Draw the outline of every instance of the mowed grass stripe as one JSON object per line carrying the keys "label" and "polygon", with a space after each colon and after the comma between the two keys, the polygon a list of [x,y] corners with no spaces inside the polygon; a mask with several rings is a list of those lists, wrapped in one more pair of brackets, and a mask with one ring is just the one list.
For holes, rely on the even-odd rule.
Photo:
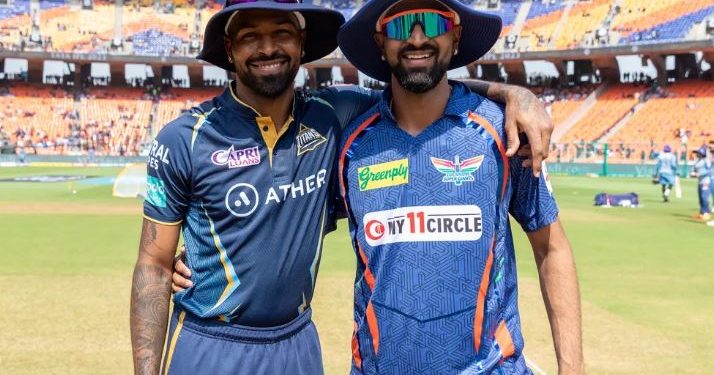
{"label": "mowed grass stripe", "polygon": [[[575,250],[583,297],[585,345],[589,374],[706,374],[714,365],[710,354],[714,349],[709,339],[714,332],[709,319],[714,308],[712,293],[714,261],[714,230],[689,219],[697,208],[694,181],[684,181],[684,198],[666,205],[659,202],[659,189],[644,179],[552,177],[565,227]],[[80,212],[58,214],[45,211],[0,214],[0,282],[5,288],[0,297],[0,374],[126,374],[131,368],[128,320],[130,279],[137,249],[141,209],[139,200],[111,198],[111,187],[74,184],[77,194],[72,194],[65,183],[36,184],[22,183],[0,183],[0,213],[4,204],[76,207]],[[349,368],[352,325],[352,293],[355,259],[343,220],[337,232],[327,236],[313,304],[316,322],[321,335],[327,374],[346,374]],[[555,373],[555,358],[532,255],[524,234],[514,225],[520,281],[520,305],[526,341],[526,355],[550,374]],[[638,209],[604,209],[592,207],[592,197],[599,191],[618,192],[634,191],[640,194],[645,207]],[[110,175],[119,170],[52,169],[0,168],[0,176],[30,175],[35,173]],[[136,214],[117,211],[137,209]]]}

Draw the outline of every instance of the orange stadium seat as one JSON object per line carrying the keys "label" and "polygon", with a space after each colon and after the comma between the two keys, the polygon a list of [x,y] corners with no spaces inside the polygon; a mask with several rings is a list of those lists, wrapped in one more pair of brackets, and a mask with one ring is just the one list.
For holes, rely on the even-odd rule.
{"label": "orange stadium seat", "polygon": [[613,30],[620,32],[623,37],[638,31],[646,30],[655,26],[680,17],[690,13],[695,12],[714,5],[711,0],[689,0],[685,1],[677,0],[661,0],[643,3],[644,2],[633,0],[624,0],[622,10],[614,19],[612,26]]}
{"label": "orange stadium seat", "polygon": [[583,140],[587,142],[596,140],[603,136],[605,132],[624,116],[638,101],[638,97],[644,89],[639,86],[621,84],[617,84],[607,89],[598,99],[597,102],[578,123],[575,124],[561,139],[562,142],[577,142]]}
{"label": "orange stadium seat", "polygon": [[659,149],[665,144],[669,144],[678,149],[684,149],[679,145],[680,139],[676,134],[680,129],[684,129],[688,135],[688,145],[691,150],[714,139],[714,127],[711,120],[714,116],[714,83],[703,81],[686,81],[677,83],[665,89],[667,97],[656,97],[649,99],[621,129],[607,141],[612,147],[616,147],[620,144],[627,144],[636,150],[635,154],[639,157],[642,150],[648,152],[652,148]]}
{"label": "orange stadium seat", "polygon": [[88,96],[81,99],[79,112],[82,129],[94,128],[109,134],[104,143],[107,151],[114,154],[119,153],[120,147],[124,146],[124,152],[130,155],[140,153],[140,147],[145,140],[148,131],[152,100],[145,96],[143,89],[125,88],[113,88],[109,90],[96,88],[88,90]]}
{"label": "orange stadium seat", "polygon": [[585,34],[596,30],[601,26],[607,15],[611,6],[611,1],[607,0],[594,0],[590,3],[580,4],[573,7],[562,30],[557,37],[555,45],[555,49],[564,49],[578,47],[581,43]]}
{"label": "orange stadium seat", "polygon": [[164,125],[178,117],[182,111],[189,109],[219,94],[223,88],[180,89],[174,88],[168,93],[162,94],[158,107],[157,114],[157,118],[155,122],[156,126],[154,133],[158,132]]}
{"label": "orange stadium seat", "polygon": [[28,144],[36,144],[42,142],[53,141],[60,137],[69,136],[70,124],[76,121],[71,118],[71,113],[74,109],[73,97],[60,89],[55,89],[48,86],[26,84],[22,84],[9,88],[9,95],[0,96],[0,122],[6,132],[12,136],[10,140],[14,142],[18,141],[17,134],[26,134],[20,141]]}

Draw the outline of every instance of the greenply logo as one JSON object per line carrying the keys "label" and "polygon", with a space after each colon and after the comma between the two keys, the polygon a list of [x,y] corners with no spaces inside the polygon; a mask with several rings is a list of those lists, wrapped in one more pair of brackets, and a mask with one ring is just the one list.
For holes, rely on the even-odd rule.
{"label": "greenply logo", "polygon": [[146,200],[151,204],[157,207],[161,207],[162,208],[166,207],[166,198],[165,187],[163,181],[155,177],[151,176],[147,176],[147,191]]}
{"label": "greenply logo", "polygon": [[401,159],[399,160],[383,163],[362,167],[357,169],[360,191],[364,191],[374,189],[399,185],[408,183],[409,171],[408,159]]}

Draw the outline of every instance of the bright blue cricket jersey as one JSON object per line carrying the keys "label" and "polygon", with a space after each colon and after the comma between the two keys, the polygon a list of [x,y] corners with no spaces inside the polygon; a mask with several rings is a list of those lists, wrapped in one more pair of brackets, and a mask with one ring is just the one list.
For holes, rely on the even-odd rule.
{"label": "bright blue cricket jersey", "polygon": [[154,142],[149,155],[147,198],[144,205],[145,218],[161,223],[181,224],[194,286],[174,295],[175,304],[199,317],[220,319],[248,326],[276,326],[292,320],[310,304],[318,271],[323,235],[332,225],[329,200],[331,185],[341,126],[376,102],[366,91],[354,88],[325,90],[316,95],[296,94],[291,117],[278,133],[270,117],[264,117],[238,99],[229,87],[219,96],[198,106],[163,128]]}
{"label": "bright blue cricket jersey", "polygon": [[523,343],[518,312],[516,266],[509,219],[510,212],[526,231],[535,231],[554,222],[559,213],[544,173],[540,179],[532,176],[532,169],[521,168],[521,158],[506,159],[503,107],[467,90],[463,84],[451,82],[453,90],[443,117],[414,137],[397,127],[389,107],[392,95],[386,90],[381,102],[349,125],[344,134],[339,162],[341,185],[348,209],[351,234],[358,258],[355,292],[355,335],[353,339],[353,374],[529,374],[522,355]]}

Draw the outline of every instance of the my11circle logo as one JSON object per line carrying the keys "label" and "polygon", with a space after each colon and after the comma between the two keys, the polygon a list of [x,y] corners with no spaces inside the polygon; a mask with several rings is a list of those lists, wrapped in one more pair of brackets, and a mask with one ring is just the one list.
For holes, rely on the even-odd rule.
{"label": "my11circle logo", "polygon": [[253,213],[257,207],[259,202],[259,196],[257,191],[254,186],[244,183],[239,183],[232,186],[226,195],[225,202],[226,207],[233,216],[240,217],[246,217]]}
{"label": "my11circle logo", "polygon": [[364,231],[367,242],[371,246],[402,242],[453,241],[478,241],[482,235],[482,213],[480,207],[473,205],[454,205],[452,206],[428,206],[402,207],[394,209],[367,213],[363,218]]}

